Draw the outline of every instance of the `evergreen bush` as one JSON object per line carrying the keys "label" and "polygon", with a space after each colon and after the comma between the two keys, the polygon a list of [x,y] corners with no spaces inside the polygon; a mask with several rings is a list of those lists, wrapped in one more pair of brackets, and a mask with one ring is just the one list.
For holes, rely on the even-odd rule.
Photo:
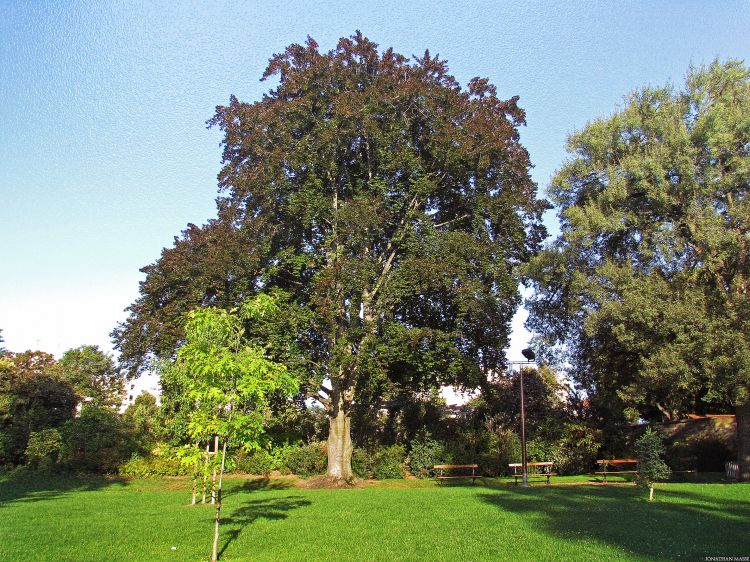
{"label": "evergreen bush", "polygon": [[601,446],[601,432],[581,423],[572,423],[564,426],[563,435],[557,442],[553,455],[548,460],[555,462],[555,471],[564,475],[588,473],[595,465],[596,458]]}
{"label": "evergreen bush", "polygon": [[240,451],[232,455],[233,465],[234,471],[239,473],[257,475],[265,475],[272,471],[279,468],[279,464],[274,456],[268,451],[264,449],[260,449],[249,452]]}
{"label": "evergreen bush", "polygon": [[661,437],[659,434],[649,427],[643,435],[636,441],[635,446],[636,453],[639,463],[638,472],[636,480],[638,485],[649,488],[649,501],[653,500],[655,482],[661,480],[665,480],[669,478],[671,472],[663,459],[666,449]]}
{"label": "evergreen bush", "polygon": [[106,473],[117,473],[120,465],[131,456],[137,447],[120,416],[111,409],[88,404],[83,406],[79,417],[69,420],[62,426],[61,433],[64,443],[62,462],[68,468],[76,471]]}
{"label": "evergreen bush", "polygon": [[143,455],[139,453],[133,453],[131,457],[119,467],[118,472],[119,475],[130,478],[148,478],[185,475],[187,471],[186,467],[182,466],[177,456],[161,450],[158,454],[153,454]]}
{"label": "evergreen bush", "polygon": [[494,431],[487,431],[488,435],[486,448],[481,452],[477,460],[482,474],[492,477],[508,474],[510,469],[508,465],[511,463],[520,462],[521,456],[521,449],[520,440],[516,432],[509,429],[498,429]]}

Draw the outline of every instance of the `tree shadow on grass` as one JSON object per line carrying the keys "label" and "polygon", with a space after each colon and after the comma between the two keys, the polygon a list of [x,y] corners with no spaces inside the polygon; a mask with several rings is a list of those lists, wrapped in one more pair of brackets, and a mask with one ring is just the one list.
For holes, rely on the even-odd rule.
{"label": "tree shadow on grass", "polygon": [[243,481],[226,481],[226,486],[221,494],[224,499],[239,494],[258,491],[285,490],[291,489],[296,487],[296,483],[290,480],[262,477],[256,477]]}
{"label": "tree shadow on grass", "polygon": [[222,518],[223,534],[227,538],[219,551],[220,558],[230,545],[241,535],[245,528],[259,519],[279,520],[287,518],[288,511],[310,505],[310,501],[299,496],[290,496],[282,498],[270,498],[247,501],[237,508],[227,517]]}
{"label": "tree shadow on grass", "polygon": [[243,491],[274,490],[284,490],[296,487],[296,482],[292,479],[257,477],[243,482],[237,489]]}
{"label": "tree shadow on grass", "polygon": [[98,490],[113,486],[125,486],[126,480],[98,475],[75,475],[40,471],[20,470],[0,476],[0,509],[14,503],[24,503],[44,501],[61,497],[69,493]]}
{"label": "tree shadow on grass", "polygon": [[634,487],[574,486],[570,487],[546,487],[542,489],[508,489],[479,494],[480,499],[505,511],[522,515],[528,521],[528,525],[560,540],[579,541],[586,538],[609,545],[637,556],[669,560],[678,558],[703,559],[707,556],[747,556],[750,552],[750,537],[747,532],[750,515],[749,502],[709,495],[699,490],[694,491],[657,489],[655,502],[647,502],[644,490]]}

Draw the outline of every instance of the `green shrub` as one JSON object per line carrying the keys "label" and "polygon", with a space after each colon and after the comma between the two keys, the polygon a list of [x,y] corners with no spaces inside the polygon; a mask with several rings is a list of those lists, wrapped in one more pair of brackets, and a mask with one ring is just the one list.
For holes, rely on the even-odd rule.
{"label": "green shrub", "polygon": [[158,439],[167,437],[159,406],[156,403],[156,398],[148,392],[142,392],[124,412],[122,418],[140,451],[147,452],[157,445]]}
{"label": "green shrub", "polygon": [[375,454],[373,470],[373,475],[377,480],[392,479],[399,479],[405,476],[404,466],[406,455],[405,447],[402,445],[393,445],[382,449]]}
{"label": "green shrub", "polygon": [[508,474],[510,471],[509,464],[521,461],[521,449],[519,437],[514,431],[507,429],[499,429],[487,433],[487,443],[485,448],[479,455],[477,460],[482,474],[493,477]]}
{"label": "green shrub", "polygon": [[82,409],[79,417],[66,421],[61,430],[64,443],[63,462],[67,468],[87,472],[115,473],[123,462],[132,455],[136,447],[124,423],[115,411],[86,403]]}
{"label": "green shrub", "polygon": [[411,444],[411,451],[409,455],[409,466],[412,474],[419,478],[426,478],[430,476],[433,470],[433,466],[440,464],[450,464],[452,460],[444,445],[440,442],[432,438],[428,432],[424,436],[420,436],[414,439]]}
{"label": "green shrub", "polygon": [[352,456],[352,471],[358,478],[369,479],[373,477],[374,457],[365,448],[354,448]]}
{"label": "green shrub", "polygon": [[587,473],[594,467],[596,458],[601,446],[601,432],[593,429],[584,424],[573,424],[565,425],[563,435],[556,445],[557,445],[554,457],[549,459],[555,463],[555,470],[561,474],[576,474]]}
{"label": "green shrub", "polygon": [[273,464],[273,458],[267,450],[263,449],[259,449],[250,452],[242,451],[238,451],[231,455],[233,462],[233,467],[235,472],[244,474],[263,475],[267,474],[274,469]]}
{"label": "green shrub", "polygon": [[121,465],[118,469],[118,474],[125,477],[134,478],[146,478],[152,475],[148,460],[138,453],[133,453],[130,459]]}
{"label": "green shrub", "polygon": [[147,478],[184,475],[188,473],[188,468],[180,463],[179,457],[173,448],[165,447],[158,447],[151,453],[145,456],[136,452],[132,454],[129,460],[120,465],[118,470],[118,474],[125,477],[134,478]]}
{"label": "green shrub", "polygon": [[285,463],[285,459],[288,452],[296,448],[293,446],[280,446],[270,450],[264,449],[259,449],[248,452],[242,451],[236,452],[233,456],[234,471],[242,473],[257,475],[265,475],[274,470],[281,470]]}
{"label": "green shrub", "polygon": [[535,439],[527,440],[527,462],[543,462],[554,461],[558,451],[558,448],[555,443],[551,443],[543,439],[537,438]]}
{"label": "green shrub", "polygon": [[36,432],[32,432],[29,437],[25,454],[28,464],[33,468],[48,469],[53,467],[57,462],[63,450],[64,444],[59,431],[53,428],[49,428]]}
{"label": "green shrub", "polygon": [[327,445],[323,442],[315,442],[307,445],[290,448],[284,455],[284,467],[290,472],[299,476],[306,477],[324,473],[327,468]]}
{"label": "green shrub", "polygon": [[480,455],[487,450],[489,440],[491,437],[490,433],[484,428],[475,428],[467,425],[463,426],[456,423],[456,431],[445,443],[447,457],[457,464],[465,464],[477,462]]}

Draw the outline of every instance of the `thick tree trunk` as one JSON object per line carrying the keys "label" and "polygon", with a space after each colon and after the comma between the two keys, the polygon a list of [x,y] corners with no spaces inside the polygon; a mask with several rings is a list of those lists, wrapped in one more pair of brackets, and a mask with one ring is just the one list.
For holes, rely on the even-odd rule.
{"label": "thick tree trunk", "polygon": [[750,482],[750,400],[744,404],[736,406],[737,447],[738,477],[738,481],[743,482]]}
{"label": "thick tree trunk", "polygon": [[347,408],[343,408],[343,401],[340,400],[338,405],[329,415],[328,460],[328,464],[327,475],[330,479],[342,481],[350,481],[353,477],[351,465],[352,449],[353,451],[351,436],[351,421]]}

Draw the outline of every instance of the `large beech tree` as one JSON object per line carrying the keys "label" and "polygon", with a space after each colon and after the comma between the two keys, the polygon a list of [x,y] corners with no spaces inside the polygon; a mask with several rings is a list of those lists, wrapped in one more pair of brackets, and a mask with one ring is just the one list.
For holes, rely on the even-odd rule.
{"label": "large beech tree", "polygon": [[487,79],[474,78],[464,90],[448,72],[446,63],[429,54],[410,60],[390,49],[380,53],[376,45],[358,33],[324,54],[312,39],[273,57],[263,77],[279,81],[258,103],[244,103],[232,97],[228,106],[219,106],[211,123],[224,131],[224,166],[219,176],[218,217],[203,228],[192,227],[151,267],[129,318],[114,334],[124,361],[135,370],[151,355],[171,354],[181,336],[174,318],[195,304],[231,305],[260,290],[275,292],[281,307],[280,321],[248,328],[248,335],[262,328],[264,342],[274,342],[275,358],[304,370],[310,391],[325,407],[330,421],[328,475],[335,479],[351,479],[351,411],[354,404],[375,404],[395,388],[430,388],[442,383],[476,387],[484,382],[486,370],[502,367],[511,319],[520,301],[515,267],[533,255],[544,236],[539,217],[547,204],[536,199],[527,152],[519,142],[518,128],[525,120],[516,98],[501,100]]}
{"label": "large beech tree", "polygon": [[576,379],[590,391],[592,402],[603,401],[610,408],[606,416],[613,419],[615,408],[646,418],[673,419],[707,404],[735,406],[741,478],[750,479],[750,158],[750,71],[740,63],[732,61],[690,71],[682,91],[671,88],[644,89],[631,95],[622,111],[591,123],[570,138],[571,160],[559,171],[551,187],[552,198],[561,210],[562,232],[558,240],[535,258],[527,270],[536,290],[530,301],[530,327],[550,346],[561,343]]}

